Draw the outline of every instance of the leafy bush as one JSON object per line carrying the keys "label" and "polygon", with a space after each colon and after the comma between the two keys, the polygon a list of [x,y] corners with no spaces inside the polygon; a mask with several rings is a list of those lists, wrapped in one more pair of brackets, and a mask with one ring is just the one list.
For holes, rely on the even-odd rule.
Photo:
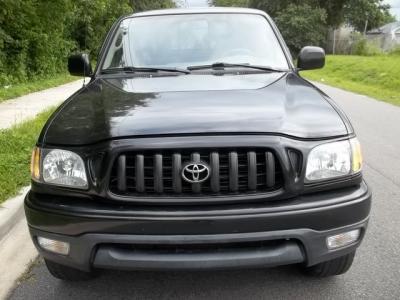
{"label": "leafy bush", "polygon": [[51,0],[0,0],[0,87],[7,85],[21,83],[40,78],[51,77],[55,74],[65,72],[67,56],[73,51],[87,51],[95,58],[103,38],[113,22],[120,16],[132,12],[133,8],[140,10],[174,6],[173,0]]}
{"label": "leafy bush", "polygon": [[68,21],[68,14],[64,13],[70,9],[67,1],[62,0],[46,1],[25,1],[3,0],[0,12],[0,27],[3,31],[0,35],[0,74],[7,74],[0,77],[0,85],[9,84],[19,82],[24,82],[36,76],[42,76],[54,74],[63,70],[63,64],[68,53],[75,44],[73,40],[69,40],[64,37],[67,29],[64,24]]}
{"label": "leafy bush", "polygon": [[391,50],[390,49],[389,55],[393,55],[400,56],[400,45],[397,46]]}
{"label": "leafy bush", "polygon": [[363,56],[374,56],[383,54],[383,51],[372,41],[368,41],[365,37],[361,37],[356,40],[355,41],[352,46],[352,54]]}

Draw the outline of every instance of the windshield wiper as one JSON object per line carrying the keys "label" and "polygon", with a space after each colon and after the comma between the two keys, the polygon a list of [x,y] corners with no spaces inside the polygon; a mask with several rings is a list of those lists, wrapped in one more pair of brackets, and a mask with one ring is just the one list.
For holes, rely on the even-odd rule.
{"label": "windshield wiper", "polygon": [[272,72],[288,72],[288,70],[283,69],[279,69],[266,66],[250,65],[252,64],[245,63],[241,63],[235,64],[237,63],[231,63],[218,62],[208,65],[190,66],[186,68],[191,71],[196,70],[210,69],[219,70],[223,70],[226,68],[233,68],[237,67],[242,68],[248,68],[255,69]]}
{"label": "windshield wiper", "polygon": [[142,72],[155,72],[153,73],[160,72],[175,72],[187,74],[190,74],[190,71],[185,69],[177,68],[173,68],[153,67],[137,67],[130,66],[126,67],[111,68],[103,69],[100,73],[107,74],[111,74],[121,72],[127,72],[131,73]]}

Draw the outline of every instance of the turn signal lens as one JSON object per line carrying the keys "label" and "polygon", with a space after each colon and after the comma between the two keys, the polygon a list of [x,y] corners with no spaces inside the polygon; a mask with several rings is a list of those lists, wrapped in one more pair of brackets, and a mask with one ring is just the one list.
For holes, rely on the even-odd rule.
{"label": "turn signal lens", "polygon": [[330,249],[334,249],[346,246],[356,242],[359,239],[360,235],[360,229],[356,229],[351,231],[339,234],[333,236],[329,236],[327,239],[327,247]]}
{"label": "turn signal lens", "polygon": [[359,139],[354,138],[350,140],[352,151],[352,169],[353,173],[357,173],[357,172],[361,171],[362,167],[363,159],[361,150],[361,146],[358,140]]}
{"label": "turn signal lens", "polygon": [[56,240],[54,240],[38,236],[37,239],[38,243],[42,249],[55,253],[63,255],[68,255],[70,250],[70,245],[69,243]]}
{"label": "turn signal lens", "polygon": [[35,147],[32,152],[31,163],[30,169],[31,173],[31,176],[33,180],[39,180],[40,178],[40,149],[37,147]]}

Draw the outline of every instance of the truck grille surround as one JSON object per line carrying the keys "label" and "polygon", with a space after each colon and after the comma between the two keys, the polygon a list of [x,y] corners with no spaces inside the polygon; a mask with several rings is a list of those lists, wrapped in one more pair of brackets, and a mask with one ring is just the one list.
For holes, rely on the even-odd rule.
{"label": "truck grille surround", "polygon": [[[268,193],[282,188],[283,184],[282,169],[278,160],[273,152],[267,149],[228,149],[194,150],[129,151],[120,153],[113,163],[110,180],[109,189],[113,194],[121,196],[128,196],[152,197],[156,196],[177,197],[181,196],[194,197],[212,195],[219,196],[241,194]],[[201,183],[188,182],[182,175],[182,170],[189,164],[198,164],[206,167],[209,176]],[[187,172],[189,180],[193,174]]]}

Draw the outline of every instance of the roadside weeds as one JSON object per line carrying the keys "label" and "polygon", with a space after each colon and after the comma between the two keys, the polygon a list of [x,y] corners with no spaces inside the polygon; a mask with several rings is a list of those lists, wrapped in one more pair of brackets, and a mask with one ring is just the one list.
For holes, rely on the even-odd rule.
{"label": "roadside weeds", "polygon": [[400,77],[397,75],[400,74],[400,55],[382,55],[369,57],[361,56],[354,56],[328,55],[326,58],[326,65],[323,69],[311,71],[304,71],[300,74],[307,79],[316,81],[346,90],[371,97],[389,103],[400,106]]}
{"label": "roadside weeds", "polygon": [[9,198],[17,194],[22,187],[29,185],[30,181],[29,167],[30,163],[31,152],[36,142],[38,136],[43,126],[48,118],[55,108],[51,108],[38,115],[35,119],[24,122],[9,129],[4,130],[0,130],[0,147],[1,151],[0,156],[0,204]]}

